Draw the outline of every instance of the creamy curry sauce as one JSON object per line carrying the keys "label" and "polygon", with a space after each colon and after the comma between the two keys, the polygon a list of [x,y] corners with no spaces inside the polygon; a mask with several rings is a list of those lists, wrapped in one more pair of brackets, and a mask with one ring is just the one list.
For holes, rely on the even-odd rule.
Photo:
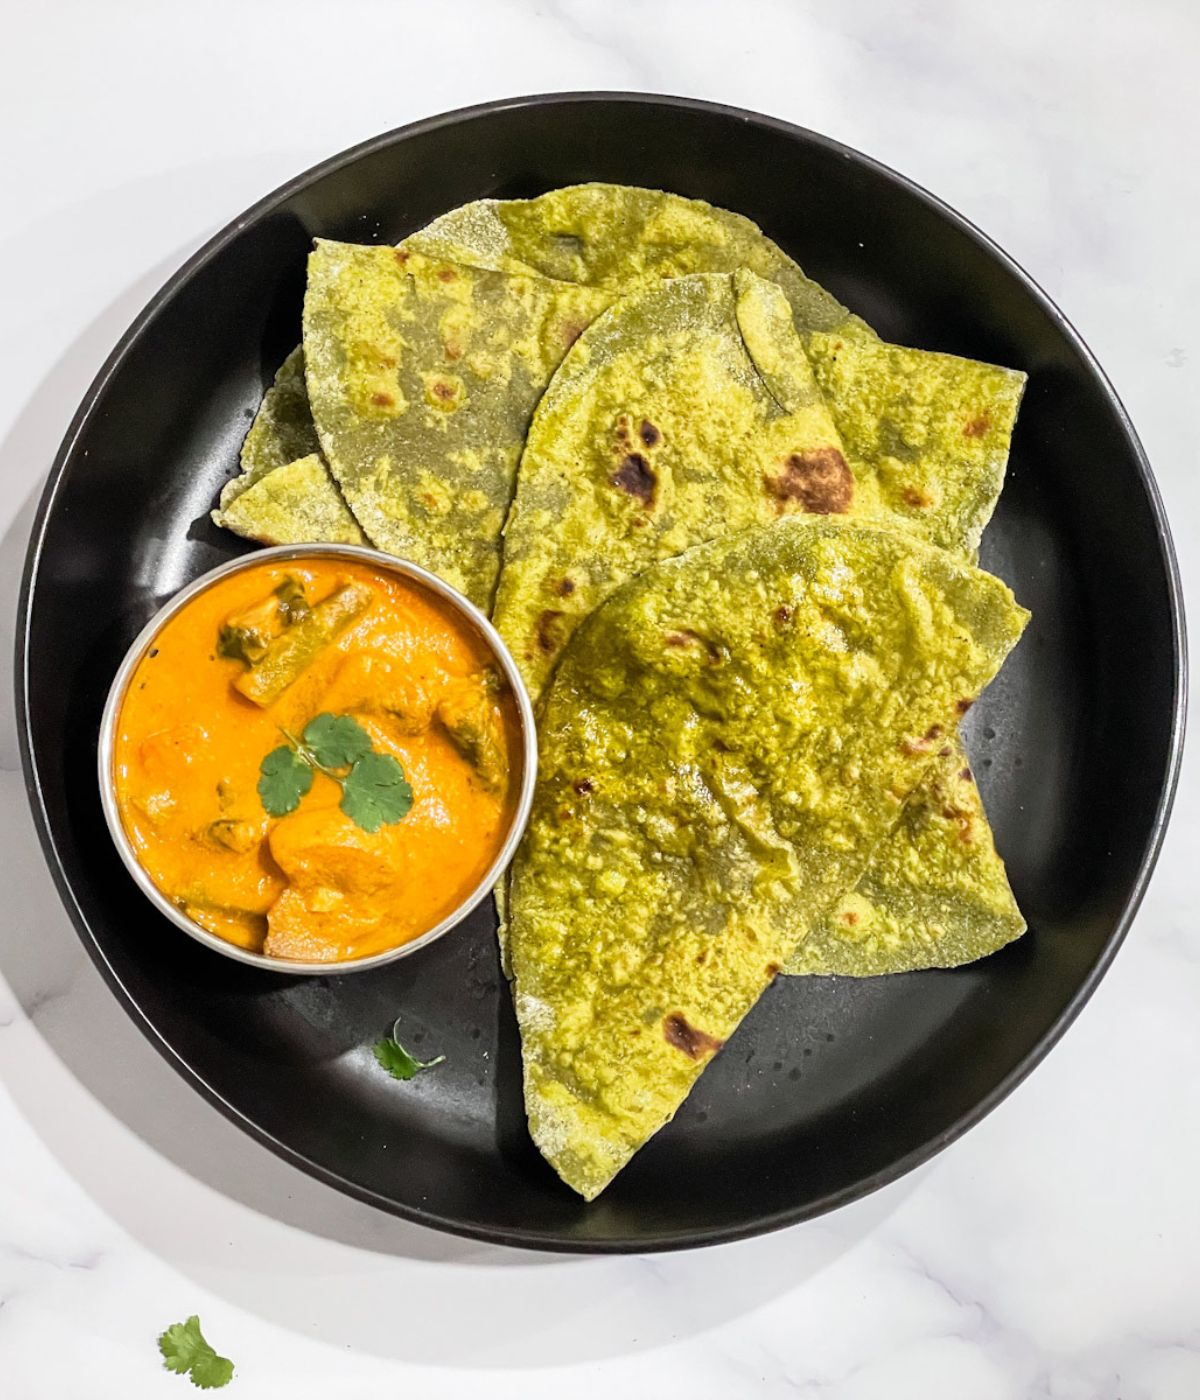
{"label": "creamy curry sauce", "polygon": [[[157,887],[201,926],[240,946],[284,958],[329,962],[370,956],[420,936],[452,911],[479,883],[506,838],[520,781],[520,732],[515,703],[484,640],[445,605],[414,583],[347,561],[314,557],[247,569],[219,580],[169,620],[133,673],[119,713],[113,773],[123,823],[138,859]],[[412,788],[412,805],[404,817],[369,832],[339,808],[343,790],[335,778],[317,771],[294,812],[271,818],[258,789],[262,759],[319,714],[350,715],[367,732],[376,751],[395,756]]]}

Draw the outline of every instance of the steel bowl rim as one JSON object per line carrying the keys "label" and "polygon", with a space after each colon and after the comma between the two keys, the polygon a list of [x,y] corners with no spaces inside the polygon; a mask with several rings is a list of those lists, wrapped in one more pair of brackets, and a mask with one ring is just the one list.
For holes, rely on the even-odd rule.
{"label": "steel bowl rim", "polygon": [[[102,714],[97,751],[97,780],[106,824],[121,860],[142,893],[165,918],[207,948],[236,961],[268,971],[295,976],[327,976],[348,974],[383,967],[430,946],[463,922],[486,897],[511,862],[530,818],[537,771],[536,724],[528,691],[508,647],[485,615],[457,590],[422,566],[370,547],[315,543],[266,547],[234,558],[201,574],[169,597],[150,617],[126,651],[110,685]],[[316,557],[341,559],[367,565],[414,582],[443,601],[478,632],[501,667],[517,701],[523,764],[521,786],[505,839],[490,866],[461,902],[426,932],[402,944],[365,957],[326,963],[275,957],[238,946],[200,926],[160,890],[139,860],[121,818],[114,773],[114,752],[120,709],[137,668],[167,623],[195,599],[222,580],[263,564],[293,562]]]}
{"label": "steel bowl rim", "polygon": [[[32,526],[21,587],[15,652],[18,732],[26,788],[43,852],[63,903],[87,951],[133,1021],[182,1077],[229,1119],[284,1160],[353,1197],[398,1216],[460,1236],[503,1245],[571,1253],[649,1253],[733,1242],[820,1216],[895,1181],[920,1166],[981,1121],[1023,1081],[1069,1028],[1107,971],[1139,909],[1163,843],[1179,782],[1187,714],[1188,660],[1183,592],[1175,548],[1161,497],[1144,448],[1115,389],[1083,337],[1033,277],[969,219],[910,178],[850,146],[792,122],[736,106],[684,96],[626,91],[591,90],[529,94],[469,105],[407,123],[341,151],[289,179],[226,224],[183,263],[150,300],[103,363],[77,408],[54,460]],[[1168,747],[1158,800],[1127,900],[1102,951],[1055,1022],[1016,1066],[952,1124],[888,1166],[795,1208],[745,1224],[583,1241],[524,1227],[480,1225],[394,1201],[309,1158],[253,1121],[196,1071],[150,1021],[101,948],[60,861],[39,784],[28,699],[28,658],[32,621],[31,602],[48,521],[78,439],[127,353],[154,321],[161,307],[246,228],[310,185],[380,149],[442,127],[511,110],[589,103],[637,104],[709,114],[773,132],[824,151],[906,192],[983,250],[1031,297],[1077,352],[1115,416],[1129,446],[1155,526],[1171,615],[1173,692]]]}

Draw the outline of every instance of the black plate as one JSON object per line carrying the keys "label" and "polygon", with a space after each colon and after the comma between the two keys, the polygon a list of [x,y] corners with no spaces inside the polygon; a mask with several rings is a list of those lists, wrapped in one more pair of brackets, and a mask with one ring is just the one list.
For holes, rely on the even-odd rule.
{"label": "black plate", "polygon": [[[863,1194],[908,1170],[979,1119],[1043,1056],[1095,986],[1137,907],[1166,822],[1181,744],[1184,667],[1180,596],[1166,525],[1146,461],[1118,400],[1077,335],[1027,276],[968,223],[915,186],[851,150],[775,120],[695,102],[613,94],[522,99],[445,116],[378,138],[303,175],[218,234],[156,297],[106,363],[72,424],[45,491],[27,562],[18,673],[27,782],[48,860],[82,939],[132,1016],[186,1078],[234,1120],[291,1161],[368,1201],[434,1226],[506,1242],[576,1250],[650,1250],[724,1240],[802,1219]],[[105,831],[93,778],[97,728],[106,689],[124,648],[150,613],[179,586],[240,548],[206,519],[265,386],[298,337],[306,255],[313,236],[392,242],[448,208],[484,195],[523,196],[586,179],[660,186],[747,213],[887,339],[992,360],[1030,373],[1006,487],[982,556],[1035,615],[1017,652],[971,716],[968,744],[1030,934],[1000,954],[970,968],[872,980],[778,979],[678,1115],[593,1206],[584,1206],[542,1162],[524,1132],[515,1024],[494,948],[491,909],[424,953],[380,971],[326,980],[291,980],[219,959],[160,920],[122,869]],[[445,1052],[447,1064],[404,1087],[381,1076],[365,1048],[402,1012],[416,1050]]]}

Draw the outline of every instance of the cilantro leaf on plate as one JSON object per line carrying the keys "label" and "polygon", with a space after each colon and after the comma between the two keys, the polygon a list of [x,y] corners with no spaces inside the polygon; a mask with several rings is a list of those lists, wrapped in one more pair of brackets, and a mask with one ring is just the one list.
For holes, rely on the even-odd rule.
{"label": "cilantro leaf on plate", "polygon": [[379,1064],[394,1078],[409,1082],[419,1071],[431,1068],[443,1062],[446,1056],[440,1055],[429,1061],[420,1061],[409,1052],[399,1041],[396,1033],[399,1025],[398,1020],[391,1035],[380,1039],[372,1048]]}
{"label": "cilantro leaf on plate", "polygon": [[295,810],[312,785],[313,777],[312,767],[286,743],[269,752],[262,761],[257,789],[264,808],[270,816],[281,817]]}
{"label": "cilantro leaf on plate", "polygon": [[372,750],[372,740],[359,723],[349,715],[336,716],[329,713],[322,713],[313,718],[303,730],[303,741],[321,766],[331,768],[342,768],[353,764]]}
{"label": "cilantro leaf on plate", "polygon": [[358,758],[343,782],[343,793],[340,804],[341,810],[367,832],[374,833],[384,824],[397,822],[407,815],[413,803],[413,792],[398,761],[390,755],[371,751]]}
{"label": "cilantro leaf on plate", "polygon": [[158,1338],[158,1344],[166,1369],[176,1373],[189,1375],[192,1384],[201,1389],[213,1389],[222,1387],[230,1381],[234,1372],[234,1362],[218,1355],[201,1333],[198,1315],[192,1315],[183,1323],[177,1323],[167,1328]]}

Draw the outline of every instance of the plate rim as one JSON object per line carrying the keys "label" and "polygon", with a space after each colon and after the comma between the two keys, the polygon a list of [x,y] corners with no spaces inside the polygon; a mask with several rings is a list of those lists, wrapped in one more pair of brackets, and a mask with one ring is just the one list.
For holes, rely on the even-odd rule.
{"label": "plate rim", "polygon": [[[591,90],[529,94],[472,104],[410,122],[357,143],[290,178],[228,222],[182,263],[143,307],[101,365],[73,415],[45,480],[28,540],[19,593],[14,641],[16,720],[24,784],[42,853],[74,929],[107,985],[135,1025],[181,1077],[227,1119],[292,1166],[362,1202],[425,1227],[497,1245],[569,1254],[657,1253],[738,1241],[816,1218],[901,1179],[976,1126],[1012,1092],[1052,1050],[1091,997],[1121,947],[1140,908],[1162,848],[1178,788],[1186,728],[1188,659],[1184,596],[1176,551],[1161,494],[1144,448],[1121,399],[1088,344],[1044,289],[1019,263],[968,218],[904,174],[840,141],[787,120],[733,105],[683,96],[625,91]],[[980,247],[1023,286],[1076,351],[1104,394],[1128,443],[1152,517],[1166,579],[1172,643],[1172,706],[1167,757],[1155,810],[1129,894],[1102,951],[1050,1028],[1006,1076],[951,1124],[894,1162],[807,1203],[738,1225],[614,1237],[596,1241],[559,1236],[523,1227],[498,1228],[464,1221],[390,1199],[309,1158],[257,1124],[204,1079],[163,1036],[126,987],[98,941],[63,869],[43,799],[34,753],[28,688],[33,599],[48,523],[77,444],[109,382],[165,304],[243,230],[316,181],[397,142],[467,120],[524,108],[585,103],[638,104],[730,118],[813,145],[901,188]]]}

